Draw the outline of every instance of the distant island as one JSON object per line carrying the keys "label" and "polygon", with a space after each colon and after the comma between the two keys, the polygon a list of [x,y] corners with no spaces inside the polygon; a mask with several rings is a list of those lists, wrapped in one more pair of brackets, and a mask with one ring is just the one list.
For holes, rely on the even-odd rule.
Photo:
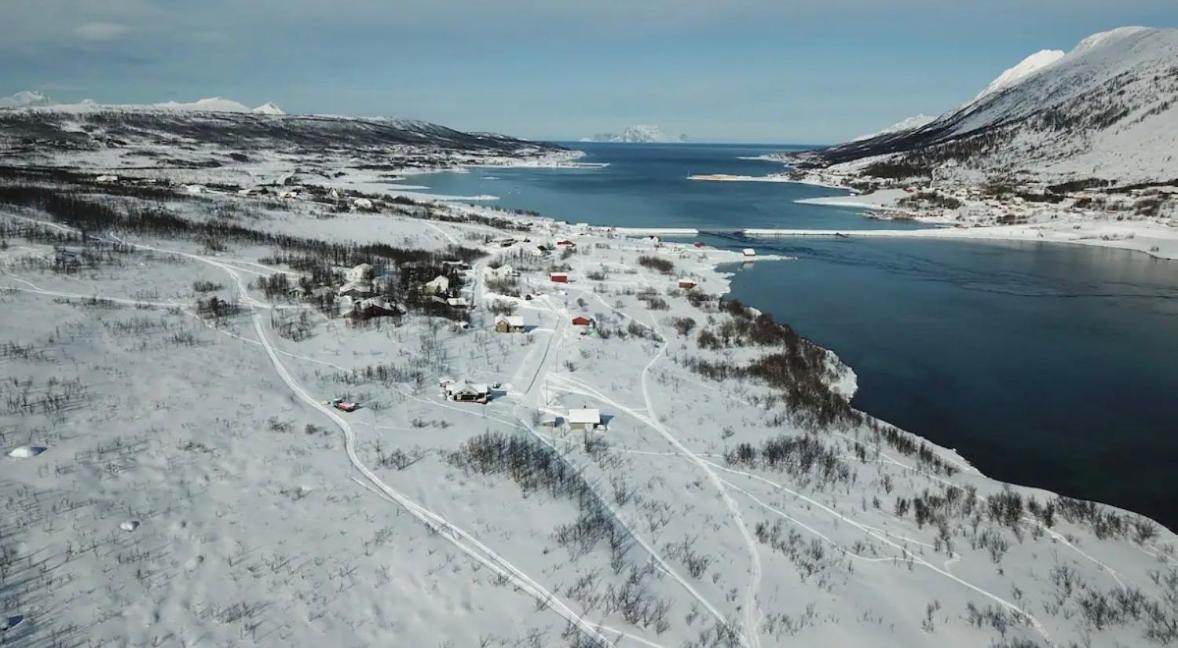
{"label": "distant island", "polygon": [[685,133],[677,136],[668,136],[656,125],[634,125],[619,133],[600,133],[589,137],[581,138],[581,142],[633,143],[681,143],[689,141]]}

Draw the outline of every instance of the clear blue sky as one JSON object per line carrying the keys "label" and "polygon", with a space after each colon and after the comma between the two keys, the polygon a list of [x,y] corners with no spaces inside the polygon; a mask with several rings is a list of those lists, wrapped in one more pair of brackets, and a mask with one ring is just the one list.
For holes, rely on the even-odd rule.
{"label": "clear blue sky", "polygon": [[303,0],[0,0],[0,95],[36,88],[63,102],[89,98],[106,103],[136,103],[224,96],[250,104],[274,101],[288,111],[422,118],[464,129],[495,131],[539,139],[570,139],[640,123],[658,124],[668,133],[685,133],[694,140],[829,143],[878,129],[915,113],[939,113],[969,98],[1005,68],[1038,49],[1069,49],[1087,34],[1129,24],[1178,26],[1178,0],[686,0],[461,0],[457,1]]}

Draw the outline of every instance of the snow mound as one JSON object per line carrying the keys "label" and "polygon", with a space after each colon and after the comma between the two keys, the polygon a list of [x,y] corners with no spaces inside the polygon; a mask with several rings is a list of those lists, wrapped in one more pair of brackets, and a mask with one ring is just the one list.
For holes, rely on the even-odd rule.
{"label": "snow mound", "polygon": [[[250,112],[250,108],[239,102],[221,97],[202,98],[194,102],[182,103],[172,101],[154,104],[145,107],[165,110],[192,111],[223,112]],[[129,108],[136,106],[125,106]]]}
{"label": "snow mound", "polygon": [[128,520],[120,523],[119,528],[126,532],[133,532],[140,526],[140,522],[133,520]]}
{"label": "snow mound", "polygon": [[21,446],[11,450],[8,454],[9,457],[19,459],[27,459],[35,457],[47,450],[45,447],[33,446]]}
{"label": "snow mound", "polygon": [[1045,49],[1030,55],[1014,66],[1006,70],[993,81],[975,97],[975,101],[989,95],[1017,84],[1031,75],[1060,60],[1067,54],[1061,50],[1049,50]]}
{"label": "snow mound", "polygon": [[286,113],[276,104],[272,102],[268,102],[255,108],[250,111],[256,114],[273,115],[285,115]]}
{"label": "snow mound", "polygon": [[40,92],[36,91],[21,91],[7,97],[0,98],[0,108],[17,108],[32,107],[50,105],[52,102],[47,96]]}

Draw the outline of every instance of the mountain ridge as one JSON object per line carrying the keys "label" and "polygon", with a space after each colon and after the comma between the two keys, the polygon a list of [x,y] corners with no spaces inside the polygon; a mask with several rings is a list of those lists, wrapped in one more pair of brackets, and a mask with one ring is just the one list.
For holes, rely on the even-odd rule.
{"label": "mountain ridge", "polygon": [[1069,180],[1087,176],[1129,181],[1143,181],[1178,175],[1171,151],[1178,147],[1178,30],[1131,27],[1111,30],[1088,36],[1062,57],[1045,49],[1006,71],[972,100],[916,128],[884,133],[814,152],[806,162],[819,167],[887,159],[921,168],[952,166],[955,174],[979,176],[1012,175]]}

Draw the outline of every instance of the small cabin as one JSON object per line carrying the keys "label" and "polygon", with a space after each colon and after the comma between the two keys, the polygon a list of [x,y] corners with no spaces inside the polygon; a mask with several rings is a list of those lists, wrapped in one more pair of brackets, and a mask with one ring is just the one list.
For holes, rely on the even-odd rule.
{"label": "small cabin", "polygon": [[353,315],[359,317],[370,317],[399,316],[404,313],[404,309],[399,305],[390,301],[383,297],[378,296],[370,298],[363,299],[355,303],[352,310]]}
{"label": "small cabin", "polygon": [[686,278],[682,278],[678,280],[677,284],[680,289],[690,290],[696,287],[697,283],[694,281]]}
{"label": "small cabin", "polygon": [[440,275],[422,285],[422,289],[424,293],[433,295],[446,293],[449,289],[450,285],[450,281],[446,276]]}
{"label": "small cabin", "polygon": [[366,281],[348,281],[338,290],[338,295],[356,297],[360,298],[372,295],[374,291],[372,284]]}
{"label": "small cabin", "polygon": [[601,417],[599,409],[581,408],[576,409],[570,409],[566,419],[569,425],[570,430],[575,431],[590,431],[595,430],[601,426]]}
{"label": "small cabin", "polygon": [[444,396],[450,400],[461,402],[475,402],[483,404],[487,403],[490,399],[490,389],[488,385],[480,383],[472,383],[465,381],[456,382],[448,380],[443,380],[441,384]]}
{"label": "small cabin", "polygon": [[571,321],[573,326],[588,327],[592,327],[594,323],[593,319],[582,315],[574,316]]}
{"label": "small cabin", "polygon": [[556,242],[555,245],[559,248],[575,248],[577,244],[573,241],[568,239],[563,239]]}
{"label": "small cabin", "polygon": [[564,273],[550,273],[550,281],[557,283],[569,283],[569,278],[568,274]]}
{"label": "small cabin", "polygon": [[755,249],[751,248],[744,248],[742,251],[742,255],[745,257],[755,257],[756,253]]}
{"label": "small cabin", "polygon": [[520,333],[525,331],[526,327],[522,316],[507,316],[501,315],[496,318],[494,328],[496,332],[505,333]]}
{"label": "small cabin", "polygon": [[346,271],[345,276],[346,281],[351,282],[361,282],[370,281],[374,275],[374,267],[367,263],[361,263]]}

